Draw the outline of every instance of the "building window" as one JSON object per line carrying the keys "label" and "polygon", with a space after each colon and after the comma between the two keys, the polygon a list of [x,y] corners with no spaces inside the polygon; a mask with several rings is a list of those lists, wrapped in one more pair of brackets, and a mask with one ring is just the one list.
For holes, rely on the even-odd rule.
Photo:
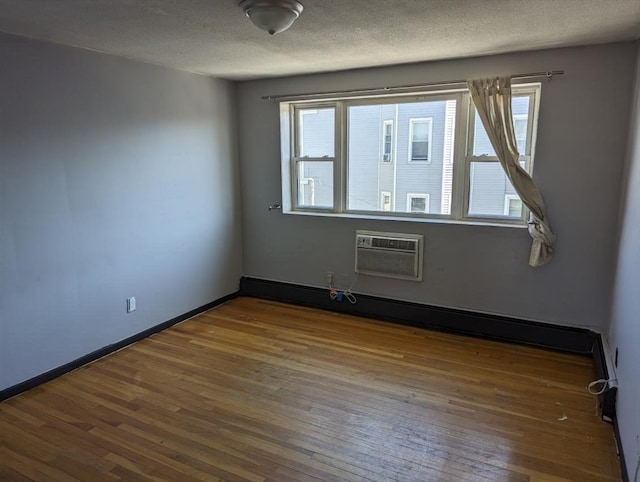
{"label": "building window", "polygon": [[415,214],[424,214],[429,213],[429,208],[430,194],[421,194],[407,193],[407,212]]}
{"label": "building window", "polygon": [[520,114],[513,114],[514,129],[514,133],[516,138],[517,148],[519,153],[524,153],[526,150],[526,146],[528,135],[528,116],[525,112]]}
{"label": "building window", "polygon": [[409,140],[410,144],[409,149],[409,162],[431,162],[431,156],[432,122],[432,118],[421,118],[419,119],[410,119],[409,124]]}
{"label": "building window", "polygon": [[[526,207],[520,207],[514,199],[505,209],[505,199],[516,194],[500,164],[471,102],[469,92],[462,89],[457,91],[427,92],[418,95],[365,97],[333,100],[281,102],[282,196],[283,212],[332,215],[377,216],[517,224],[525,224]],[[533,166],[540,84],[513,85],[512,111],[521,167],[531,173]],[[399,164],[393,159],[408,159]]]}
{"label": "building window", "polygon": [[380,210],[384,212],[390,212],[391,210],[391,193],[389,192],[383,191],[382,193],[381,191],[380,202]]}
{"label": "building window", "polygon": [[393,120],[386,120],[383,122],[382,143],[382,162],[392,162],[393,131]]}
{"label": "building window", "polygon": [[518,218],[522,217],[522,210],[523,204],[521,200],[518,195],[514,194],[506,194],[504,202],[504,215],[511,218]]}

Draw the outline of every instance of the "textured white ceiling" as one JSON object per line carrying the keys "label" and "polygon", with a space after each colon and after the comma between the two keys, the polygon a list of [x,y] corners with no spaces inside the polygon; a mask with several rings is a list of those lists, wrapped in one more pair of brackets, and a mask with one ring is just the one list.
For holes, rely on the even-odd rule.
{"label": "textured white ceiling", "polygon": [[258,29],[245,17],[236,0],[0,0],[0,31],[81,47],[198,73],[236,80],[346,69],[565,46],[582,45],[637,38],[640,31],[640,0],[301,0],[306,9],[288,31],[273,37]]}

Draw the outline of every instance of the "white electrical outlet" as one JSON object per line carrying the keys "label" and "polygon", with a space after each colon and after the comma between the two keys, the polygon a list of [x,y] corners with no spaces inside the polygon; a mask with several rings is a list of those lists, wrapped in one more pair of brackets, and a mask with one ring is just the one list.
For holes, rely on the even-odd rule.
{"label": "white electrical outlet", "polygon": [[333,280],[334,276],[333,272],[327,272],[326,279],[328,285],[332,285],[333,284]]}
{"label": "white electrical outlet", "polygon": [[127,299],[127,313],[130,313],[136,310],[136,301],[135,297],[130,297],[128,298]]}

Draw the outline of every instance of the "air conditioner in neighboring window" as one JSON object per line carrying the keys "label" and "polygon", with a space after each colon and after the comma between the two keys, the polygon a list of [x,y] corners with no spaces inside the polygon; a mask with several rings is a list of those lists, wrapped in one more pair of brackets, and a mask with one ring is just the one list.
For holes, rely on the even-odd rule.
{"label": "air conditioner in neighboring window", "polygon": [[357,230],[356,234],[355,257],[355,271],[361,274],[416,281],[422,281],[422,268],[424,235],[376,232]]}

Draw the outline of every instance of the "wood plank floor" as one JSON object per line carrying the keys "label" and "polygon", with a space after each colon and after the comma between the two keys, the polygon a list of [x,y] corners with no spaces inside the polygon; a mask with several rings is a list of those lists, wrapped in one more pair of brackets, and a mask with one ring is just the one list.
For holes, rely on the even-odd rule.
{"label": "wood plank floor", "polygon": [[368,480],[377,481],[596,481],[621,480],[612,428],[594,415],[595,400],[584,388],[595,376],[590,358],[440,333],[249,298],[239,298],[17,397],[0,404],[0,480],[95,481],[99,480],[310,481]]}

